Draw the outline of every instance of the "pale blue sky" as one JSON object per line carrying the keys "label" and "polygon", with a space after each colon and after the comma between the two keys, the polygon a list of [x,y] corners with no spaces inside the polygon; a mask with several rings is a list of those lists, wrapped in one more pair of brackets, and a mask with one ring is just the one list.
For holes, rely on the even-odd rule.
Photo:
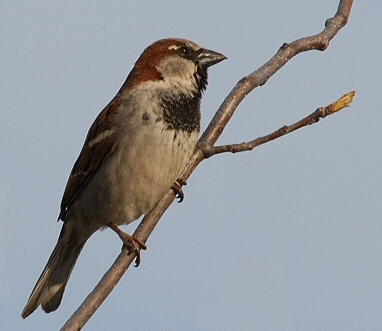
{"label": "pale blue sky", "polygon": [[[319,107],[329,104],[348,91],[357,90],[357,95],[352,107],[309,127],[265,145],[252,152],[216,156],[203,163],[190,178],[185,189],[185,202],[171,206],[150,239],[140,268],[132,268],[88,324],[84,330],[180,330],[184,331],[273,330],[382,330],[382,225],[381,188],[382,181],[381,86],[382,2],[355,1],[349,23],[332,42],[325,52],[308,52],[296,57],[264,86],[255,90],[241,105],[218,143],[240,142],[252,139],[298,120]],[[272,56],[283,43],[321,31],[327,18],[335,13],[338,1],[264,1],[247,2],[197,1],[185,3],[170,1],[110,1],[106,2],[2,1],[0,5],[1,58],[0,185],[0,330],[58,330],[96,284],[120,251],[121,243],[112,231],[98,232],[89,240],[74,270],[60,309],[48,316],[39,309],[25,321],[20,318],[21,311],[56,242],[61,226],[56,221],[63,191],[70,171],[92,121],[118,90],[143,49],[157,39],[174,36],[190,39],[208,48],[224,53],[229,59],[210,69],[210,83],[203,101],[204,128],[223,99],[241,77],[255,70]],[[132,233],[137,222],[124,229]]]}

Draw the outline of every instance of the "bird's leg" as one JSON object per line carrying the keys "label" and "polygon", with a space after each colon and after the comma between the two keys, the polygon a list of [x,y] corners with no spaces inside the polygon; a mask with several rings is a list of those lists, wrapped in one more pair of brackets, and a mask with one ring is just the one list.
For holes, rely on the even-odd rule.
{"label": "bird's leg", "polygon": [[187,185],[186,181],[182,180],[183,179],[178,178],[174,183],[171,188],[175,192],[177,200],[179,198],[178,203],[181,203],[184,199],[184,193],[182,189],[183,184],[184,185]]}
{"label": "bird's leg", "polygon": [[133,251],[136,257],[135,262],[135,267],[138,267],[141,261],[140,256],[140,251],[141,249],[146,250],[147,248],[146,244],[139,239],[124,232],[118,228],[118,226],[111,222],[110,222],[106,225],[110,228],[115,232],[116,232],[127,248],[130,255]]}

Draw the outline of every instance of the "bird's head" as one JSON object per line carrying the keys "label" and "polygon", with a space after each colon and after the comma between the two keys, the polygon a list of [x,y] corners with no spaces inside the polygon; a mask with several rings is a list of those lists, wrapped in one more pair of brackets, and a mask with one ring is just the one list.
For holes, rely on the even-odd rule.
{"label": "bird's head", "polygon": [[227,58],[223,54],[204,48],[191,41],[177,38],[161,39],[155,42],[146,48],[138,59],[126,82],[128,84],[127,89],[142,83],[152,81],[163,82],[170,87],[174,88],[187,89],[186,93],[197,90],[201,92],[206,88],[207,82],[207,68],[222,61]]}

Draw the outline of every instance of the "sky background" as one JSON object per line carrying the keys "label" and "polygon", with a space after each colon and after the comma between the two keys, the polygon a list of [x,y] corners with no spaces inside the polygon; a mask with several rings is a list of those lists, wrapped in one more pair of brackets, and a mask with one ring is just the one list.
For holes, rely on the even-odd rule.
{"label": "sky background", "polygon": [[[314,51],[298,55],[262,87],[256,89],[244,100],[218,143],[229,143],[247,141],[294,122],[352,90],[358,91],[353,105],[341,112],[250,152],[215,156],[201,164],[187,182],[184,202],[170,207],[149,240],[140,268],[131,268],[83,330],[181,330],[185,331],[272,330],[382,330],[382,216],[381,196],[382,180],[381,87],[382,1],[355,1],[348,25],[335,38],[325,52]],[[117,92],[143,49],[157,39],[168,37],[186,38],[226,55],[229,59],[210,69],[209,85],[203,101],[203,128],[207,124],[220,104],[239,79],[255,70],[270,58],[283,43],[320,32],[326,19],[334,15],[339,1],[189,1],[110,1],[106,2],[4,1],[0,3],[1,68],[0,175],[0,330],[58,330],[87,296],[120,252],[121,242],[110,230],[98,232],[88,241],[76,265],[60,308],[48,316],[39,309],[25,321],[20,314],[56,242],[61,226],[56,220],[64,187],[92,121]],[[139,223],[135,222],[123,229],[131,233]]]}

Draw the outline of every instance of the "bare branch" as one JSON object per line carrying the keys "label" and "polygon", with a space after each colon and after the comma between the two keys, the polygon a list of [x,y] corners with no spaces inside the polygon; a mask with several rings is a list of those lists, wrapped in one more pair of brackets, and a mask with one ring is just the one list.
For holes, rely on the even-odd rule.
{"label": "bare branch", "polygon": [[245,97],[249,93],[255,88],[263,85],[280,69],[292,58],[296,55],[303,52],[313,50],[319,50],[323,51],[328,47],[330,39],[331,41],[339,31],[347,22],[352,4],[353,0],[341,0],[336,15],[326,21],[324,30],[320,33],[312,36],[299,39],[289,44],[285,43],[281,46],[279,50],[271,59],[258,69],[249,75],[241,79],[224,101],[218,110],[211,122],[202,136],[200,140],[204,143],[214,144],[222,133],[225,127],[238,106]]}
{"label": "bare branch", "polygon": [[[299,53],[312,50],[325,50],[328,46],[330,41],[347,22],[353,2],[352,0],[341,0],[336,15],[326,21],[324,30],[319,34],[297,40],[289,44],[285,43],[271,59],[256,71],[240,80],[219,108],[217,112],[201,138],[188,164],[181,175],[181,180],[185,181],[204,158],[204,153],[206,146],[212,148],[242,100],[255,88],[262,85],[292,58]],[[92,292],[61,329],[62,331],[73,330],[80,330],[103,302],[122,277],[134,259],[134,255],[128,255],[126,251],[122,250],[117,259]],[[175,199],[175,193],[171,189],[164,197],[142,221],[137,228],[134,235],[145,243],[165,211]],[[301,121],[296,123],[296,127],[292,130],[293,126],[289,127],[291,131],[298,129]],[[318,118],[328,115],[321,114]]]}
{"label": "bare branch", "polygon": [[333,114],[341,110],[346,107],[349,107],[355,96],[355,90],[344,95],[339,99],[333,103],[325,107],[318,108],[312,113],[306,117],[292,125],[288,126],[286,125],[275,131],[267,135],[245,143],[216,146],[200,143],[200,147],[202,148],[205,158],[208,158],[214,155],[226,152],[234,153],[252,150],[256,147],[292,132],[305,126],[317,123],[320,119]]}

